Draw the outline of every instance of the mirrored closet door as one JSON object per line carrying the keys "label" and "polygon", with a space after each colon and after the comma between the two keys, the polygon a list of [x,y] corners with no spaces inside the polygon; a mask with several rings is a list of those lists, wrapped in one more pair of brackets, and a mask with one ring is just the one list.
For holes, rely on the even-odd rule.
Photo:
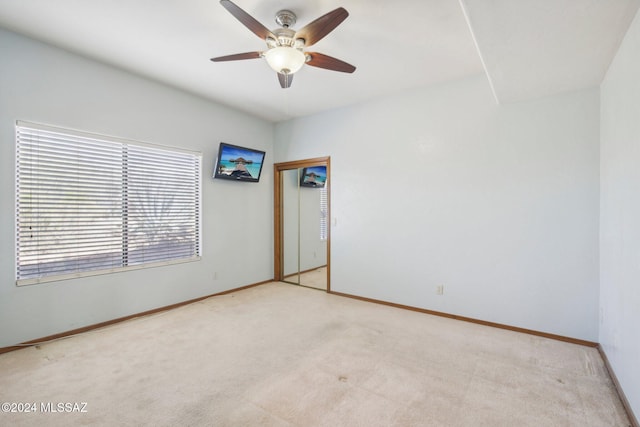
{"label": "mirrored closet door", "polygon": [[318,289],[329,290],[330,251],[329,196],[330,189],[329,176],[330,171],[329,158],[327,157],[274,164],[275,240],[275,279],[285,282]]}

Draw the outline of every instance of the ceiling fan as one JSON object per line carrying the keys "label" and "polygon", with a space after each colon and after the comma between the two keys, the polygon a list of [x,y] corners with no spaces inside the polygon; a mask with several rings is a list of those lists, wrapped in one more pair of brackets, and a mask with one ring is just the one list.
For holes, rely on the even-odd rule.
{"label": "ceiling fan", "polygon": [[296,21],[296,15],[289,10],[282,10],[276,13],[275,22],[282,27],[271,31],[230,0],[221,0],[220,3],[237,19],[251,31],[266,42],[268,49],[264,51],[249,52],[211,58],[211,61],[218,62],[260,58],[265,58],[270,67],[277,73],[281,88],[287,88],[291,86],[293,75],[305,64],[319,68],[348,73],[353,73],[356,67],[338,59],[320,53],[303,51],[304,49],[313,45],[326,36],[348,17],[348,13],[342,6],[320,17],[297,31],[290,28]]}

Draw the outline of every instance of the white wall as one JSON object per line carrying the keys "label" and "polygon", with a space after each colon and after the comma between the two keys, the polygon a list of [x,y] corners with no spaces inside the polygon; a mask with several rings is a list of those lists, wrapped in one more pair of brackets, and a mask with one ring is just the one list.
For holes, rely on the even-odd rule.
{"label": "white wall", "polygon": [[[332,155],[332,215],[336,223],[331,234],[332,289],[336,291],[582,339],[595,341],[598,337],[599,95],[597,88],[527,103],[496,106],[484,77],[476,77],[455,83],[401,94],[373,102],[276,124],[275,150],[276,162]],[[445,294],[437,297],[435,288],[443,283]]]}
{"label": "white wall", "polygon": [[[0,197],[3,202],[0,206],[0,347],[124,316],[272,278],[273,241],[272,172],[273,124],[263,121],[202,99],[0,29]],[[203,252],[202,260],[198,262],[29,286],[15,287],[15,207],[15,156],[14,125],[16,120],[24,120],[166,145],[184,147],[203,152],[202,206]],[[240,183],[211,179],[214,157],[220,141],[266,150],[267,154],[260,183]]]}
{"label": "white wall", "polygon": [[600,331],[599,340],[636,415],[640,415],[640,342],[638,330],[640,323],[640,79],[640,14],[636,16],[601,86],[601,254]]}

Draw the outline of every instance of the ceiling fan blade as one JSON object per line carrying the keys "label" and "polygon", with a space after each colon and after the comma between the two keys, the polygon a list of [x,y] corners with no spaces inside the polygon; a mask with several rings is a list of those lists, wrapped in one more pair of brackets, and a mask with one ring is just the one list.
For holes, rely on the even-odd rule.
{"label": "ceiling fan blade", "polygon": [[282,73],[278,73],[278,77],[280,84],[282,88],[289,88],[291,85],[293,78],[293,74],[287,73],[289,74]]}
{"label": "ceiling fan blade", "polygon": [[356,67],[352,65],[340,60],[324,54],[312,52],[305,52],[311,59],[305,64],[312,66],[326,69],[336,71],[348,73],[353,73],[356,69]]}
{"label": "ceiling fan blade", "polygon": [[245,52],[247,53],[242,53],[223,56],[219,57],[211,58],[211,61],[215,62],[232,61],[236,60],[253,59],[259,58],[262,56],[262,52]]}
{"label": "ceiling fan blade", "polygon": [[349,16],[348,12],[344,8],[340,7],[328,13],[313,21],[298,31],[296,33],[295,38],[300,40],[300,38],[305,40],[305,46],[310,46],[316,43],[323,38],[333,30]]}
{"label": "ceiling fan blade", "polygon": [[250,30],[259,37],[264,40],[269,37],[276,39],[272,32],[250,15],[231,1],[229,0],[221,0],[220,3],[224,7],[237,19]]}

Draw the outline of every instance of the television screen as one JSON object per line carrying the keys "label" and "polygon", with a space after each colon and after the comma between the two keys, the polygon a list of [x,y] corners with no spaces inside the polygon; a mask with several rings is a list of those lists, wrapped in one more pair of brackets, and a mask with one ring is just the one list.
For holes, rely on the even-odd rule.
{"label": "television screen", "polygon": [[256,150],[224,143],[220,143],[216,165],[214,171],[214,178],[219,178],[240,181],[255,182],[259,181],[263,164],[265,153],[264,151]]}
{"label": "television screen", "polygon": [[323,188],[325,185],[327,177],[326,166],[315,166],[309,167],[303,169],[300,180],[300,186],[305,187]]}

